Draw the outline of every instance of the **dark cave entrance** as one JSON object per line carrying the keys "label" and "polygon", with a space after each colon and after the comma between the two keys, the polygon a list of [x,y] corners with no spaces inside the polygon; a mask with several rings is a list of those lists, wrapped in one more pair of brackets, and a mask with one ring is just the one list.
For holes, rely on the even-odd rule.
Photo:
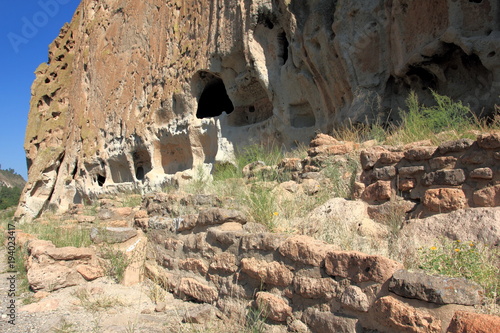
{"label": "dark cave entrance", "polygon": [[284,64],[287,62],[288,58],[289,47],[289,43],[285,32],[284,31],[279,33],[277,37],[278,39],[278,45],[279,49],[278,53],[278,57],[282,59]]}
{"label": "dark cave entrance", "polygon": [[99,175],[98,174],[97,179],[98,186],[102,187],[105,183],[106,181],[106,177],[101,175]]}
{"label": "dark cave entrance", "polygon": [[141,181],[144,180],[145,174],[144,168],[141,166],[139,166],[136,171],[136,179]]}
{"label": "dark cave entrance", "polygon": [[198,101],[198,106],[196,116],[199,119],[220,116],[225,111],[228,115],[234,110],[234,106],[228,95],[222,79],[212,74],[205,72],[200,72],[199,75],[201,79],[208,79],[208,81],[204,88]]}

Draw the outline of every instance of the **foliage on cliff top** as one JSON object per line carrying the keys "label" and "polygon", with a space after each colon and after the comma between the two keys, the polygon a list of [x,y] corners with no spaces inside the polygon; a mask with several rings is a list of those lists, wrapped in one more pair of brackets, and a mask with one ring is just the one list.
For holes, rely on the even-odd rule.
{"label": "foliage on cliff top", "polygon": [[349,123],[335,131],[334,137],[341,140],[361,142],[374,139],[380,143],[392,145],[402,145],[418,141],[429,140],[434,144],[439,144],[446,141],[467,138],[475,139],[478,133],[500,129],[500,108],[496,106],[496,112],[493,116],[486,118],[481,118],[472,112],[469,106],[464,104],[460,101],[454,101],[450,97],[441,95],[432,91],[435,105],[431,106],[421,104],[416,93],[411,92],[406,100],[406,110],[399,110],[401,121],[396,124],[385,123],[380,121],[369,125]]}

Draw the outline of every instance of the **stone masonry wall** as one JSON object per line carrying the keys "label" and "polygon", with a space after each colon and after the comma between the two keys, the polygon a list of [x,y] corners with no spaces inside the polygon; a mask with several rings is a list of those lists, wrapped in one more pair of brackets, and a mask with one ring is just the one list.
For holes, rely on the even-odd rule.
{"label": "stone masonry wall", "polygon": [[439,277],[404,270],[401,264],[384,257],[357,252],[337,251],[330,245],[304,235],[288,235],[265,232],[260,224],[249,222],[242,212],[219,208],[220,203],[207,196],[195,196],[191,198],[203,206],[197,214],[189,214],[176,218],[164,217],[164,210],[176,200],[175,195],[160,193],[146,197],[142,210],[136,214],[135,224],[145,230],[152,245],[145,267],[145,274],[180,298],[214,305],[227,315],[242,319],[248,306],[263,309],[269,323],[285,325],[290,332],[463,332],[462,328],[477,329],[474,323],[484,325],[492,332],[499,323],[499,317],[474,314],[472,306],[481,303],[482,291],[478,286],[463,279]]}
{"label": "stone masonry wall", "polygon": [[363,170],[361,176],[361,187],[366,186],[361,195],[362,199],[370,203],[383,203],[398,195],[417,203],[414,213],[426,215],[447,212],[469,207],[494,207],[500,205],[500,134],[480,134],[476,141],[469,139],[462,139],[444,143],[437,147],[425,142],[421,144],[413,144],[402,149],[391,147],[380,146],[367,149],[362,151],[360,157]]}

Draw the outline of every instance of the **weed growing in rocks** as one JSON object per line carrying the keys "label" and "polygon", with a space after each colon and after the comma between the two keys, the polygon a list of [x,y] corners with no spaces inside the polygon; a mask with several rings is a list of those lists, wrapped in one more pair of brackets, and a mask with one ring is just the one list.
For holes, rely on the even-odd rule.
{"label": "weed growing in rocks", "polygon": [[72,295],[77,298],[80,302],[81,306],[88,311],[93,313],[102,310],[113,308],[117,306],[123,306],[124,304],[122,301],[115,297],[108,296],[104,295],[102,296],[98,296],[92,295],[88,289],[84,288],[81,288],[76,290]]}
{"label": "weed growing in rocks", "polygon": [[364,142],[365,141],[374,140],[380,143],[385,141],[389,135],[389,131],[385,128],[379,120],[371,124],[357,123],[354,125],[350,119],[349,122],[343,126],[335,130],[333,136],[338,139],[342,141]]}
{"label": "weed growing in rocks", "polygon": [[70,323],[64,319],[61,322],[59,327],[58,328],[54,328],[54,333],[75,333],[77,332],[76,328],[74,324]]}
{"label": "weed growing in rocks", "polygon": [[109,245],[103,245],[99,250],[100,257],[108,261],[103,265],[107,276],[112,278],[118,283],[122,282],[126,268],[131,264],[131,260],[127,256],[126,254],[120,251],[113,248]]}
{"label": "weed growing in rocks", "polygon": [[485,294],[495,305],[500,302],[499,294],[500,290],[500,276],[499,272],[500,262],[500,250],[491,248],[483,245],[472,242],[459,240],[453,241],[443,239],[440,244],[425,249],[421,249],[419,253],[420,264],[418,268],[434,273],[455,277],[463,277],[475,282],[482,286],[485,290]]}
{"label": "weed growing in rocks", "polygon": [[64,247],[68,246],[81,247],[86,247],[90,246],[91,242],[89,235],[89,229],[83,227],[72,225],[54,225],[54,223],[34,223],[21,225],[24,232],[35,235],[40,239],[51,241],[56,247]]}
{"label": "weed growing in rocks", "polygon": [[275,197],[272,193],[272,189],[268,187],[263,184],[254,184],[251,188],[247,195],[249,213],[253,218],[257,222],[264,224],[270,231],[274,230],[276,226],[275,219],[278,214],[276,210],[276,202]]}
{"label": "weed growing in rocks", "polygon": [[25,264],[27,261],[28,255],[27,250],[24,246],[23,248],[17,247],[15,253],[15,270],[17,273],[18,286],[16,291],[18,296],[19,296],[30,291],[29,283],[27,277],[27,272]]}
{"label": "weed growing in rocks", "polygon": [[142,201],[142,196],[138,194],[129,194],[128,196],[127,194],[123,200],[122,205],[124,207],[131,207],[133,208],[141,205]]}
{"label": "weed growing in rocks", "polygon": [[198,194],[207,192],[207,185],[210,181],[210,177],[206,170],[203,168],[204,167],[200,165],[196,168],[196,172],[194,177],[190,182],[188,185],[188,192]]}
{"label": "weed growing in rocks", "polygon": [[330,179],[331,186],[330,191],[330,197],[334,197],[351,198],[353,186],[357,176],[357,172],[360,167],[357,157],[348,155],[346,160],[332,160],[326,162],[326,166],[322,171],[325,176]]}
{"label": "weed growing in rocks", "polygon": [[251,333],[261,333],[265,332],[265,322],[267,319],[268,313],[268,309],[264,306],[257,306],[256,308],[252,307],[248,308],[246,316],[246,332]]}
{"label": "weed growing in rocks", "polygon": [[145,282],[147,290],[146,293],[153,303],[157,304],[164,301],[167,295],[167,291],[162,287],[162,285],[161,281],[152,281],[148,279]]}

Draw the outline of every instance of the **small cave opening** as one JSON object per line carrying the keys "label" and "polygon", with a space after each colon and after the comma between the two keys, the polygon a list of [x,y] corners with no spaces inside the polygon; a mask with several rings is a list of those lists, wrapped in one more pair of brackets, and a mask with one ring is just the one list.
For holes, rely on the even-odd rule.
{"label": "small cave opening", "polygon": [[77,191],[74,196],[73,199],[73,204],[82,204],[83,202],[82,195]]}
{"label": "small cave opening", "polygon": [[136,150],[132,155],[134,163],[135,173],[135,178],[139,181],[143,181],[145,178],[146,174],[152,170],[152,167],[151,156],[147,149],[143,148],[142,149]]}
{"label": "small cave opening", "polygon": [[136,179],[141,181],[144,180],[145,174],[144,168],[142,166],[138,166],[140,167],[137,167],[136,174]]}
{"label": "small cave opening", "polygon": [[287,63],[288,58],[289,46],[289,42],[287,38],[286,34],[284,31],[279,33],[277,37],[279,49],[278,56],[279,58],[283,59],[283,64]]}
{"label": "small cave opening", "polygon": [[412,85],[420,84],[423,91],[429,88],[433,90],[437,89],[437,79],[435,75],[431,73],[427,70],[421,67],[411,66],[406,75],[412,82],[411,86]]}
{"label": "small cave opening", "polygon": [[275,14],[274,14],[268,9],[264,8],[260,8],[258,12],[257,19],[257,24],[260,24],[267,28],[272,30],[274,28],[276,21],[277,23],[277,18]]}
{"label": "small cave opening", "polygon": [[99,187],[103,187],[106,181],[106,177],[102,175],[98,174],[100,175],[97,175],[97,183]]}
{"label": "small cave opening", "polygon": [[228,115],[234,110],[234,106],[227,93],[226,88],[222,79],[212,74],[204,72],[200,72],[199,75],[201,79],[210,77],[202,92],[198,101],[198,106],[196,116],[198,119],[214,117],[220,116],[225,111]]}
{"label": "small cave opening", "polygon": [[71,174],[72,179],[76,179],[78,172],[78,161],[77,163],[76,161],[75,166]]}

